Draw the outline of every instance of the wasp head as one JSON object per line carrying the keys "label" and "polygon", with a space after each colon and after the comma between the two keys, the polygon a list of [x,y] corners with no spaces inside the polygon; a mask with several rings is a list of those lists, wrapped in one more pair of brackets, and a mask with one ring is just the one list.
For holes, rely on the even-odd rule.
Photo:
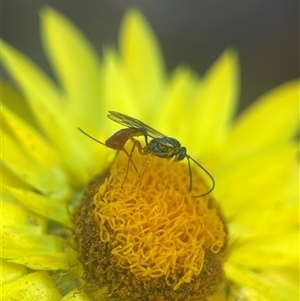
{"label": "wasp head", "polygon": [[187,154],[186,149],[186,147],[179,147],[176,152],[175,154],[174,152],[174,161],[180,161],[186,158]]}

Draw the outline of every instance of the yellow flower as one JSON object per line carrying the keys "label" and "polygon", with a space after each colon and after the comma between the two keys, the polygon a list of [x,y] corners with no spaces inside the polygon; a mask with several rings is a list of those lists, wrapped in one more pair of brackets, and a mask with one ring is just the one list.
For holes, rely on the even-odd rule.
{"label": "yellow flower", "polygon": [[[153,279],[165,279],[159,287],[165,286],[170,298],[160,292],[158,300],[175,300],[176,292],[189,285],[188,296],[194,296],[189,300],[203,300],[205,293],[207,300],[294,300],[298,299],[298,276],[299,257],[297,140],[299,81],[295,80],[284,84],[265,94],[242,114],[235,118],[239,86],[238,61],[235,51],[226,50],[202,78],[186,67],[179,67],[169,77],[165,72],[162,56],[154,34],[139,12],[133,9],[125,15],[120,32],[119,52],[110,48],[105,49],[101,60],[84,36],[63,15],[47,7],[41,14],[43,43],[59,84],[55,84],[39,67],[6,43],[2,41],[2,63],[17,85],[18,90],[6,83],[2,83],[1,123],[2,151],[2,208],[1,219],[3,300],[87,300],[106,300],[109,296],[122,298],[129,288],[113,285],[105,278],[99,280],[107,284],[94,293],[89,288],[90,275],[86,275],[90,263],[84,262],[81,243],[86,237],[80,236],[82,219],[78,212],[88,215],[84,220],[90,219],[91,212],[83,203],[73,212],[86,189],[84,199],[101,205],[96,211],[100,243],[115,243],[115,235],[107,225],[116,221],[110,216],[118,214],[130,203],[115,202],[119,207],[109,207],[108,198],[124,201],[126,192],[133,201],[132,190],[145,196],[131,206],[139,204],[139,214],[149,217],[157,208],[187,216],[185,223],[191,223],[185,229],[196,231],[190,237],[193,242],[191,252],[184,248],[171,254],[168,273],[174,277],[174,283],[170,282],[163,269],[154,269]],[[115,157],[115,151],[87,139],[77,128],[81,128],[103,142],[121,127],[105,117],[108,110],[121,112],[139,119],[160,131],[177,139],[187,147],[188,155],[201,163],[214,177],[217,186],[211,195],[193,198],[193,190],[204,192],[201,169],[192,163],[192,193],[188,191],[189,175],[186,163],[168,164],[165,159],[143,155],[135,150],[131,161],[121,152]],[[192,257],[197,242],[199,222],[210,233],[212,221],[216,222],[219,235],[208,235],[212,242],[206,249],[197,248],[197,260]],[[112,256],[117,268],[128,270],[129,257],[137,254],[133,248],[120,252],[118,244],[113,251],[100,254]],[[138,279],[142,276],[145,291],[141,292],[145,300],[157,300],[147,293],[148,274],[150,266],[136,265],[129,271]],[[103,183],[93,196],[89,196],[88,182],[101,174]],[[198,216],[212,208],[214,212],[206,224]],[[209,271],[208,267],[213,267],[209,285],[199,275]],[[220,256],[207,258],[207,248],[220,252]],[[180,218],[172,229],[176,235],[180,235],[177,225],[181,222]],[[148,205],[149,195],[153,201],[152,212]],[[139,300],[137,296],[131,295],[125,300]],[[112,176],[103,177],[108,167]],[[221,283],[222,269],[223,265],[225,280]],[[163,178],[154,179],[159,172]],[[150,248],[150,253],[161,255]],[[153,261],[153,266],[164,266]],[[167,204],[159,200],[170,200]],[[206,238],[201,247],[210,239]],[[199,290],[203,295],[195,295]]]}

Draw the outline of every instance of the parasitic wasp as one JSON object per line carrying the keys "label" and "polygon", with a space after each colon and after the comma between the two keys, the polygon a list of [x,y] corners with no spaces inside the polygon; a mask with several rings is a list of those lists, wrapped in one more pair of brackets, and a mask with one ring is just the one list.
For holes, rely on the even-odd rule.
{"label": "parasitic wasp", "polygon": [[[161,133],[139,120],[124,114],[114,111],[109,111],[108,118],[118,123],[127,127],[118,131],[109,138],[104,143],[96,139],[85,132],[81,128],[77,128],[85,135],[99,143],[115,150],[124,151],[128,157],[128,162],[127,171],[122,186],[124,183],[128,174],[129,162],[132,163],[137,172],[137,169],[132,159],[133,152],[136,146],[140,154],[145,155],[151,154],[152,156],[156,156],[161,158],[172,159],[176,162],[184,160],[186,157],[188,163],[190,182],[189,190],[192,191],[192,173],[190,161],[191,160],[206,173],[212,182],[212,187],[204,194],[193,196],[194,197],[201,197],[207,195],[212,192],[215,186],[215,182],[213,177],[206,169],[190,156],[187,153],[186,147],[182,146],[179,141],[174,138],[169,137]],[[132,140],[134,143],[130,153],[126,152],[125,145],[128,140]],[[144,136],[145,142],[145,146],[143,147],[139,140],[133,138],[139,136]],[[149,137],[152,138],[149,142]]]}

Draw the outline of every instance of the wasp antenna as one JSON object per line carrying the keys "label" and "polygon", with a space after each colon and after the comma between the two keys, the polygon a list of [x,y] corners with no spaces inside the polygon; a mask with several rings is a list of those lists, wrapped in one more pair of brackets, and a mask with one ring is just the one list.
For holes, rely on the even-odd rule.
{"label": "wasp antenna", "polygon": [[192,187],[192,179],[191,181],[192,174],[189,159],[190,159],[199,167],[208,175],[211,180],[212,184],[212,187],[205,193],[201,195],[192,196],[196,198],[198,197],[202,197],[209,194],[210,193],[214,190],[215,186],[215,181],[212,175],[201,165],[191,157],[188,154],[187,157],[189,166],[190,180],[190,191]]}
{"label": "wasp antenna", "polygon": [[106,146],[105,143],[104,143],[93,137],[84,131],[80,128],[78,126],[78,130],[85,135],[91,139],[105,146]]}

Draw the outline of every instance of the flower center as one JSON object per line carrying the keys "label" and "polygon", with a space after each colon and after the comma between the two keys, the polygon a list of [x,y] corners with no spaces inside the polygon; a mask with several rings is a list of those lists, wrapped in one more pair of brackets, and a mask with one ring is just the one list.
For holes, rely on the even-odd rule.
{"label": "flower center", "polygon": [[122,299],[136,300],[158,294],[161,300],[185,300],[194,296],[198,298],[214,291],[223,278],[222,267],[228,232],[224,219],[217,204],[210,194],[196,199],[192,196],[203,194],[207,189],[200,176],[194,175],[193,180],[193,191],[189,193],[189,173],[187,165],[182,162],[174,163],[151,155],[145,156],[135,152],[130,163],[125,153],[120,152],[108,172],[102,176],[95,179],[86,192],[82,202],[75,214],[75,221],[77,225],[76,234],[80,254],[80,259],[84,266],[87,280],[92,280],[100,286],[108,285],[111,292]]}

